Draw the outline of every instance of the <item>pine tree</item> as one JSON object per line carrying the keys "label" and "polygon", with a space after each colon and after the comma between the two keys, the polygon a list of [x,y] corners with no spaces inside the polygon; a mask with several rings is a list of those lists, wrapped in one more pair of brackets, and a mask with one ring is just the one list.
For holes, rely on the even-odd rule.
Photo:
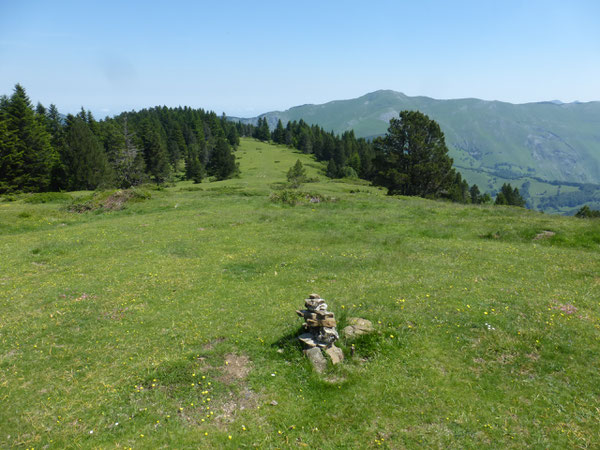
{"label": "pine tree", "polygon": [[287,173],[287,179],[290,184],[291,188],[297,188],[301,186],[301,184],[307,182],[307,177],[306,170],[303,166],[300,160],[298,159],[295,164],[291,167]]}
{"label": "pine tree", "polygon": [[275,129],[273,132],[272,139],[276,144],[284,144],[285,142],[285,130],[282,124],[281,118],[280,120],[279,118]]}
{"label": "pine tree", "polygon": [[312,153],[312,140],[309,127],[302,127],[299,138],[299,148],[303,153],[308,154]]}
{"label": "pine tree", "polygon": [[455,180],[455,172],[452,168],[453,161],[448,155],[448,150],[446,146],[444,136],[438,124],[427,116],[417,111],[401,111],[399,120],[392,117],[387,135],[382,139],[376,140],[376,149],[378,153],[375,161],[376,171],[375,183],[387,187],[389,194],[412,195],[426,197],[437,197],[450,188]]}
{"label": "pine tree", "polygon": [[227,139],[230,145],[235,149],[239,146],[240,142],[240,139],[239,134],[236,127],[234,126],[230,126],[227,133]]}
{"label": "pine tree", "polygon": [[111,168],[101,143],[91,130],[88,124],[78,116],[77,117],[69,116],[65,140],[65,145],[61,157],[67,178],[67,187],[71,190],[93,190],[98,188],[111,186],[114,181],[114,173]]}
{"label": "pine tree", "polygon": [[504,183],[500,191],[496,196],[495,205],[509,205],[513,206],[524,207],[526,203],[522,196],[521,196],[517,187],[513,189],[510,183]]}
{"label": "pine tree", "polygon": [[17,147],[17,138],[14,132],[9,130],[7,122],[4,118],[1,109],[0,112],[0,193],[10,192],[18,188],[14,185],[14,175],[18,169],[17,164],[19,162],[14,151]]}
{"label": "pine tree", "polygon": [[255,131],[254,137],[262,141],[268,141],[270,138],[270,132],[268,124],[266,117],[262,117],[258,119],[258,123],[257,127]]}
{"label": "pine tree", "polygon": [[6,138],[3,139],[1,159],[2,171],[0,181],[5,191],[45,191],[50,187],[51,175],[51,170],[58,156],[50,143],[50,137],[43,122],[39,120],[23,87],[17,84],[11,97],[2,102],[2,113]]}
{"label": "pine tree", "polygon": [[338,173],[338,168],[333,158],[331,160],[330,158],[326,171],[326,176],[332,178],[338,178],[339,174]]}
{"label": "pine tree", "polygon": [[136,140],[134,135],[129,128],[126,115],[123,122],[124,149],[122,153],[118,156],[115,162],[115,170],[118,182],[121,187],[126,188],[138,185],[146,180],[144,157],[142,153],[136,144]]}
{"label": "pine tree", "polygon": [[142,125],[142,140],[144,157],[146,169],[156,184],[163,184],[167,179],[171,170],[169,164],[166,146],[158,130],[160,124],[147,121]]}
{"label": "pine tree", "polygon": [[186,157],[186,179],[195,181],[193,183],[200,183],[204,177],[205,173],[204,167],[201,161],[201,157],[200,147],[195,136],[191,134],[190,138],[190,142],[188,146],[188,153]]}
{"label": "pine tree", "polygon": [[227,141],[223,138],[218,138],[207,167],[207,171],[209,175],[213,176],[218,180],[223,180],[231,177],[237,174],[239,170],[237,165],[235,162],[235,158]]}
{"label": "pine tree", "polygon": [[482,203],[482,196],[480,191],[477,185],[473,184],[470,188],[470,192],[471,202],[474,204],[478,204]]}

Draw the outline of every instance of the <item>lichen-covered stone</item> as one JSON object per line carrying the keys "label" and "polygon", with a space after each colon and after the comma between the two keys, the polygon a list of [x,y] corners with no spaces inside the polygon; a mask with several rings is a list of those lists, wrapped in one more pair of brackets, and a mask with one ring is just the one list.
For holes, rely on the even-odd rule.
{"label": "lichen-covered stone", "polygon": [[336,323],[335,319],[331,318],[327,318],[322,320],[308,319],[307,317],[306,322],[306,324],[311,327],[335,327]]}
{"label": "lichen-covered stone", "polygon": [[343,351],[339,348],[334,345],[331,346],[325,349],[325,353],[329,356],[333,364],[335,365],[343,361],[344,357]]}
{"label": "lichen-covered stone", "polygon": [[348,319],[349,325],[343,329],[343,333],[346,338],[350,339],[356,337],[360,335],[367,334],[374,330],[372,323],[368,320],[360,318],[354,317]]}

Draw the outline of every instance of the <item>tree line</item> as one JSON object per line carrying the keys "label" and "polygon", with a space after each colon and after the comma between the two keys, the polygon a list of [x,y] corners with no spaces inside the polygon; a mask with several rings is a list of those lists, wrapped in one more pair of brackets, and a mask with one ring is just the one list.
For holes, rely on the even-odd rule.
{"label": "tree line", "polygon": [[124,188],[151,181],[159,184],[176,177],[200,182],[206,175],[222,180],[233,176],[239,171],[233,153],[239,144],[238,127],[224,118],[201,109],[156,107],[135,112],[124,112],[115,117],[97,121],[90,112],[83,109],[77,114],[61,115],[54,104],[47,108],[39,104],[34,108],[23,87],[17,84],[12,95],[0,97],[0,193],[69,190],[90,190],[107,187]]}
{"label": "tree line", "polygon": [[[12,95],[0,97],[0,193],[60,190],[89,190],[108,187],[125,188],[149,181],[159,184],[172,179],[187,179],[198,183],[208,176],[218,180],[229,178],[239,173],[234,154],[242,135],[295,148],[326,163],[326,175],[331,178],[358,177],[388,189],[388,193],[445,199],[462,203],[490,203],[491,199],[488,193],[481,193],[477,185],[470,186],[454,168],[439,125],[418,111],[402,111],[398,118],[391,119],[387,134],[372,141],[356,138],[352,130],[337,135],[302,120],[289,122],[284,126],[280,119],[272,131],[265,117],[260,117],[257,126],[228,121],[224,114],[221,118],[213,112],[186,107],[170,108],[164,106],[122,113],[115,117],[96,120],[90,112],[83,109],[77,114],[61,115],[54,104],[46,108],[40,103],[34,108],[23,87],[17,84]],[[505,184],[496,199],[496,203],[523,206],[524,202],[517,189]]]}
{"label": "tree line", "polygon": [[[492,202],[491,196],[487,193],[482,193],[476,183],[470,186],[460,173],[453,168],[453,160],[449,157],[443,133],[437,123],[422,113],[415,111],[402,111],[398,118],[391,119],[387,134],[370,142],[362,138],[356,138],[352,129],[339,136],[316,125],[308,125],[304,120],[287,122],[285,128],[280,120],[271,132],[266,117],[260,117],[256,126],[245,132],[258,139],[286,145],[308,154],[313,154],[317,160],[327,163],[326,175],[331,178],[358,177],[387,188],[389,194],[411,195],[432,198],[443,198],[454,202],[479,204]],[[503,186],[495,204],[505,205],[524,206],[525,202],[517,190],[508,184]]]}

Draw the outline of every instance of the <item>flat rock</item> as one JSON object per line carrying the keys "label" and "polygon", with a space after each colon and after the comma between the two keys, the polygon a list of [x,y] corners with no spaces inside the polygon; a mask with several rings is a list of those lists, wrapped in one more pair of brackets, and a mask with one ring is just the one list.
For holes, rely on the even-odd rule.
{"label": "flat rock", "polygon": [[297,310],[296,312],[298,316],[302,317],[306,319],[317,319],[317,317],[318,317],[316,312],[312,312],[307,310]]}
{"label": "flat rock", "polygon": [[348,319],[349,325],[344,328],[343,331],[344,335],[349,339],[372,332],[374,328],[371,322],[365,319],[353,317]]}
{"label": "flat rock", "polygon": [[358,329],[363,330],[367,332],[373,331],[375,329],[374,328],[371,321],[364,319],[356,317],[352,317],[348,319],[348,324]]}
{"label": "flat rock", "polygon": [[315,347],[319,344],[315,339],[312,333],[302,333],[298,338],[301,342],[309,347]]}
{"label": "flat rock", "polygon": [[335,327],[336,323],[335,319],[331,318],[327,318],[322,320],[306,319],[306,324],[310,327]]}
{"label": "flat rock", "polygon": [[317,347],[313,347],[305,351],[306,355],[310,361],[313,367],[318,373],[322,373],[326,369],[327,365],[327,360],[323,355],[321,350]]}
{"label": "flat rock", "polygon": [[326,354],[330,357],[331,360],[334,365],[339,363],[343,361],[344,359],[344,355],[342,350],[334,345],[332,345],[325,350]]}

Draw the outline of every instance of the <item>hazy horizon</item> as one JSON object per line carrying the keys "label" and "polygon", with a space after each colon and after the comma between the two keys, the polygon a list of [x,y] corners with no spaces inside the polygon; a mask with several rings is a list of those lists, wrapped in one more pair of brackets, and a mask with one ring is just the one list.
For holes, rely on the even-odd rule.
{"label": "hazy horizon", "polygon": [[221,5],[182,1],[159,7],[138,1],[122,3],[109,1],[94,5],[72,2],[47,3],[40,1],[21,3],[0,1],[0,93],[9,95],[17,82],[24,86],[33,102],[54,103],[62,113],[73,113],[84,107],[100,117],[159,105],[201,108],[238,117],[250,117],[295,106],[355,98],[382,89],[439,99],[475,98],[517,103],[559,100],[566,103],[600,101],[597,81],[600,77],[600,33],[594,19],[600,16],[600,4],[590,1],[561,2],[557,1],[510,1],[499,4],[471,1],[453,3],[430,1],[404,5],[389,1],[306,3],[301,5],[267,1],[256,4],[234,1]]}

